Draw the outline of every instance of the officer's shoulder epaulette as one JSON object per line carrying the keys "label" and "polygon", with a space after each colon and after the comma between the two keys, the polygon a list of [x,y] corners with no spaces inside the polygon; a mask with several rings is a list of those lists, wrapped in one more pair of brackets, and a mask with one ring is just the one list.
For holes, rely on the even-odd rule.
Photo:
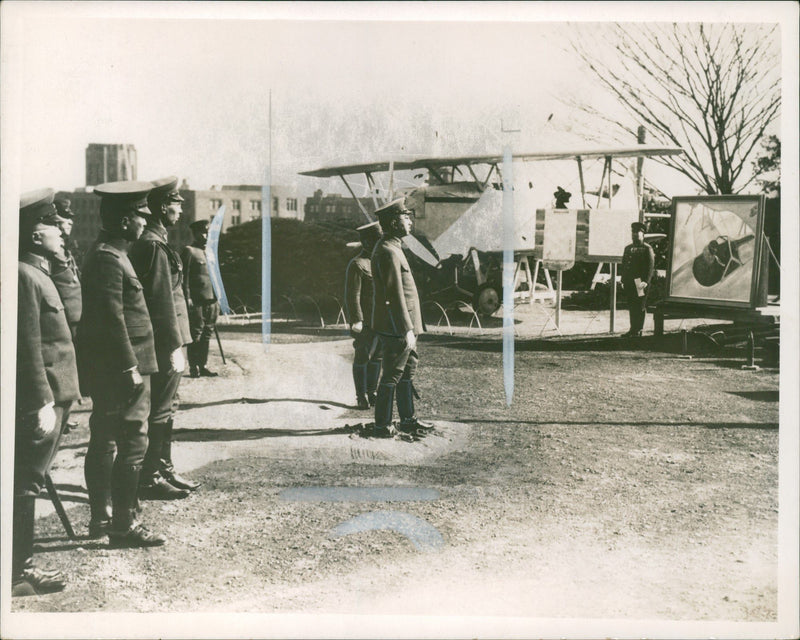
{"label": "officer's shoulder epaulette", "polygon": [[121,250],[111,245],[104,243],[98,243],[96,246],[96,251],[98,254],[102,254],[114,256],[116,258],[121,258],[123,254]]}

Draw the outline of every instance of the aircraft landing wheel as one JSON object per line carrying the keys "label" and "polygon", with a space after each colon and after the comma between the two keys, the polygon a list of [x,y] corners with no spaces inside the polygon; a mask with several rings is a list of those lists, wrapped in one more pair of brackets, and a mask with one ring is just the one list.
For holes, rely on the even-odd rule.
{"label": "aircraft landing wheel", "polygon": [[473,305],[476,311],[480,315],[484,315],[488,316],[493,314],[500,306],[501,302],[501,298],[500,294],[495,286],[489,283],[485,283],[478,288],[473,299]]}

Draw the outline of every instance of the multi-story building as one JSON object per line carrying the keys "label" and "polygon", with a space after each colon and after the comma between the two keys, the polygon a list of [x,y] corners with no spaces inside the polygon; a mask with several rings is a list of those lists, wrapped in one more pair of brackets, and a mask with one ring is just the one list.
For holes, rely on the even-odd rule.
{"label": "multi-story building", "polygon": [[128,144],[104,144],[90,143],[86,150],[86,186],[95,186],[103,183],[124,180],[137,180],[137,154],[134,145]]}
{"label": "multi-story building", "polygon": [[[194,197],[193,211],[196,219],[211,219],[221,207],[225,205],[225,215],[223,219],[222,231],[239,224],[261,218],[264,207],[269,208],[270,217],[303,219],[303,210],[296,189],[279,185],[272,185],[269,190],[269,202],[265,201],[266,195],[260,185],[227,185],[206,190],[193,191]],[[185,211],[188,203],[184,203]]]}
{"label": "multi-story building", "polygon": [[[331,194],[323,195],[322,190],[316,190],[314,196],[306,199],[305,208],[305,221],[310,222],[328,222],[347,227],[357,227],[365,224],[367,220],[355,199],[351,197],[345,197],[339,194]],[[375,207],[371,196],[358,199],[369,214],[374,213]]]}

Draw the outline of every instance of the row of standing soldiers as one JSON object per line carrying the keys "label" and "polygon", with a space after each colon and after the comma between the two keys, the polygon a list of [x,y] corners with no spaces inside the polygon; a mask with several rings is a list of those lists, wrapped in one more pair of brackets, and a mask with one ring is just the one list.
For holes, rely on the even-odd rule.
{"label": "row of standing soldiers", "polygon": [[108,537],[110,547],[163,546],[165,538],[139,524],[140,499],[185,499],[199,484],[177,473],[172,462],[172,433],[178,402],[178,387],[186,364],[182,347],[187,346],[191,377],[217,375],[206,367],[210,340],[219,310],[204,255],[209,223],[201,220],[191,224],[194,242],[179,255],[167,242],[168,228],[176,224],[182,212],[177,178],[173,176],[152,182],[124,181],[95,186],[94,193],[100,196],[101,231],[79,269],[67,245],[74,219],[68,199],[56,200],[50,188],[23,194],[20,204],[15,451],[12,571],[12,596],[31,595],[62,590],[67,582],[61,572],[37,568],[32,561],[36,502],[63,434],[69,431],[71,406],[83,396],[91,397],[90,435],[84,470],[90,508],[89,538]]}
{"label": "row of standing soldiers", "polygon": [[[375,420],[373,434],[378,437],[419,436],[431,431],[434,426],[417,418],[414,399],[418,397],[413,382],[418,363],[417,338],[423,329],[419,297],[412,271],[403,250],[402,239],[411,232],[414,211],[407,206],[404,198],[389,203],[375,212],[378,221],[359,227],[361,252],[350,261],[346,270],[345,291],[346,310],[354,345],[353,377],[359,410],[374,408]],[[400,420],[395,424],[392,419],[395,402]]]}

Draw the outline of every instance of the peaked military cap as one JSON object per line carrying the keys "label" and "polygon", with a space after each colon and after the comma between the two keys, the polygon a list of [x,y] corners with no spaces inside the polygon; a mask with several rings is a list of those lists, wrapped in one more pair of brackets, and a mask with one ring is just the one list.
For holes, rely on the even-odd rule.
{"label": "peaked military cap", "polygon": [[20,200],[20,232],[31,230],[37,224],[57,225],[55,217],[56,210],[53,204],[55,192],[52,189],[46,188],[27,192],[21,195]]}
{"label": "peaked military cap", "polygon": [[152,183],[143,181],[120,181],[105,183],[94,187],[94,193],[98,195],[105,201],[110,201],[118,204],[122,206],[127,205],[136,210],[138,214],[144,217],[149,217],[151,213],[147,205],[147,196],[153,187]]}
{"label": "peaked military cap", "polygon": [[148,203],[157,205],[166,202],[183,202],[184,200],[181,196],[178,187],[178,178],[175,176],[168,177],[152,181],[153,188],[147,198]]}
{"label": "peaked military cap", "polygon": [[64,197],[54,198],[54,205],[58,216],[62,218],[72,219],[75,215],[71,208],[71,202],[68,198]]}
{"label": "peaked military cap", "polygon": [[379,220],[388,218],[391,216],[397,216],[405,214],[408,215],[413,216],[414,212],[406,206],[406,199],[404,196],[403,198],[399,198],[392,201],[375,211],[375,215]]}
{"label": "peaked military cap", "polygon": [[645,232],[646,230],[646,226],[644,223],[640,222],[633,222],[631,225],[631,230],[635,232],[640,232],[638,231]]}

